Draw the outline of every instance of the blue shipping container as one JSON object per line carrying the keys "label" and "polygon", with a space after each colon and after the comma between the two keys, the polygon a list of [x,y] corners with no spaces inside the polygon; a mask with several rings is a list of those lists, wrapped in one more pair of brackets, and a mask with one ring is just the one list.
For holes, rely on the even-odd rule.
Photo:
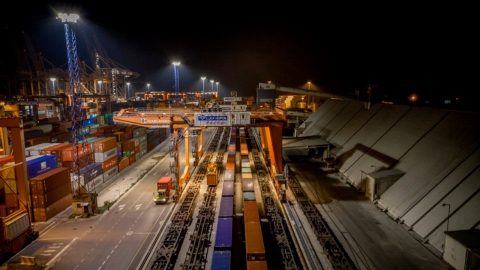
{"label": "blue shipping container", "polygon": [[214,251],[213,253],[211,270],[230,270],[231,260],[231,252],[229,251]]}
{"label": "blue shipping container", "polygon": [[233,215],[233,197],[222,197],[220,205],[219,214],[218,216],[221,217],[232,217]]}
{"label": "blue shipping container", "polygon": [[216,233],[215,244],[214,249],[217,250],[224,250],[231,249],[232,247],[232,233],[233,219],[234,218],[231,217],[227,218],[218,218],[218,221]]}
{"label": "blue shipping container", "polygon": [[86,183],[90,182],[93,179],[103,173],[101,163],[92,163],[81,169],[80,170],[80,175],[83,175]]}
{"label": "blue shipping container", "polygon": [[223,183],[222,197],[223,196],[233,196],[234,194],[234,182],[232,181],[227,181]]}
{"label": "blue shipping container", "polygon": [[88,126],[93,125],[95,121],[94,122],[94,118],[91,118],[83,120],[83,126]]}
{"label": "blue shipping container", "polygon": [[27,166],[28,177],[31,178],[35,177],[39,175],[47,172],[58,167],[57,159],[56,156],[52,155],[43,155],[39,156],[34,156],[28,157],[26,158]]}

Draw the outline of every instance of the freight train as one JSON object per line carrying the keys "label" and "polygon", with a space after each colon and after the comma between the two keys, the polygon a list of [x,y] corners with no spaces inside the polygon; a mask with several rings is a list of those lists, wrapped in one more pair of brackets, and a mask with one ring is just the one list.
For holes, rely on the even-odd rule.
{"label": "freight train", "polygon": [[266,262],[265,251],[258,207],[255,194],[253,176],[249,158],[248,147],[246,141],[246,134],[244,128],[240,128],[241,172],[243,197],[244,219],[245,247],[247,270],[262,270],[268,268]]}
{"label": "freight train", "polygon": [[222,194],[218,216],[217,230],[216,230],[214,250],[212,258],[212,270],[226,270],[231,269],[231,260],[233,241],[233,227],[234,191],[235,169],[236,141],[236,128],[232,128],[228,148],[227,161],[227,165],[224,173]]}

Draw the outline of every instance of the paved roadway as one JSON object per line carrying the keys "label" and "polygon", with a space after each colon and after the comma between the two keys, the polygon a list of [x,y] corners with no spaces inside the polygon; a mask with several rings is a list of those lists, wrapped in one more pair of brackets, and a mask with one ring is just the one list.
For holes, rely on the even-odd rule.
{"label": "paved roadway", "polygon": [[[38,239],[15,256],[11,261],[17,261],[20,255],[36,256],[41,263],[46,264],[54,269],[127,269],[141,249],[142,253],[150,242],[154,235],[164,224],[174,204],[170,203],[166,205],[155,205],[152,200],[156,182],[160,176],[169,174],[169,156],[165,155],[168,150],[168,143],[164,143],[149,156],[131,166],[139,166],[152,159],[161,159],[134,187],[129,190],[104,214],[87,219],[69,219],[65,217],[57,217],[53,226],[43,231]],[[118,180],[113,182],[112,186],[126,177],[140,177],[140,175],[127,175],[130,173],[139,173],[131,169],[118,175]],[[123,192],[128,189],[122,190],[110,187],[105,188],[105,192]],[[180,156],[181,164],[184,164],[184,150],[182,142]],[[204,142],[208,142],[212,132],[207,130],[204,137]],[[193,159],[190,160],[193,166]]]}
{"label": "paved roadway", "polygon": [[336,179],[335,174],[327,174],[321,171],[319,163],[310,162],[303,160],[294,161],[290,160],[289,166],[295,174],[306,193],[322,214],[359,269],[450,269],[448,265],[436,256],[417,240],[405,229],[376,208],[373,203],[364,197],[353,188]]}

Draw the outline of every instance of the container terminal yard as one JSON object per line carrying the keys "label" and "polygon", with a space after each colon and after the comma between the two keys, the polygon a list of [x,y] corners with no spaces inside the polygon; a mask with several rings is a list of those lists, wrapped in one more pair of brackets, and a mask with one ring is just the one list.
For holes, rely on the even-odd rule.
{"label": "container terminal yard", "polygon": [[344,96],[310,90],[310,81],[307,88],[281,86],[271,82],[258,83],[255,96],[242,96],[234,90],[222,96],[216,91],[204,91],[206,77],[202,77],[203,91],[179,91],[178,62],[172,62],[175,73],[175,89],[171,91],[156,91],[148,84],[148,91],[131,93],[130,86],[140,75],[97,53],[95,71],[88,73],[79,62],[74,25],[79,16],[73,14],[59,14],[57,18],[64,26],[68,68],[19,74],[15,81],[19,96],[5,96],[0,105],[0,258],[3,269],[320,269],[478,269],[480,265],[480,129],[478,113],[354,99]]}

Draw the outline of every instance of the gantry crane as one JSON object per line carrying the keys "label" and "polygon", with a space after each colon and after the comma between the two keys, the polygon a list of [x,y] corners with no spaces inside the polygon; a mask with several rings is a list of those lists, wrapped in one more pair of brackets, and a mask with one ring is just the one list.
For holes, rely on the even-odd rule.
{"label": "gantry crane", "polygon": [[[72,142],[76,151],[74,151],[73,160],[73,171],[77,173],[77,176],[74,185],[74,202],[80,201],[84,203],[91,203],[90,207],[85,208],[89,210],[86,214],[91,214],[96,206],[96,194],[88,194],[85,189],[80,183],[80,162],[88,164],[88,160],[90,156],[91,146],[87,144],[81,128],[82,122],[85,118],[85,114],[82,110],[82,92],[80,88],[79,63],[75,33],[72,26],[76,23],[80,15],[74,14],[59,13],[57,18],[61,20],[64,25],[67,57],[68,63],[70,89],[70,93],[72,96],[71,115],[72,125]],[[81,148],[79,142],[83,142]]]}

